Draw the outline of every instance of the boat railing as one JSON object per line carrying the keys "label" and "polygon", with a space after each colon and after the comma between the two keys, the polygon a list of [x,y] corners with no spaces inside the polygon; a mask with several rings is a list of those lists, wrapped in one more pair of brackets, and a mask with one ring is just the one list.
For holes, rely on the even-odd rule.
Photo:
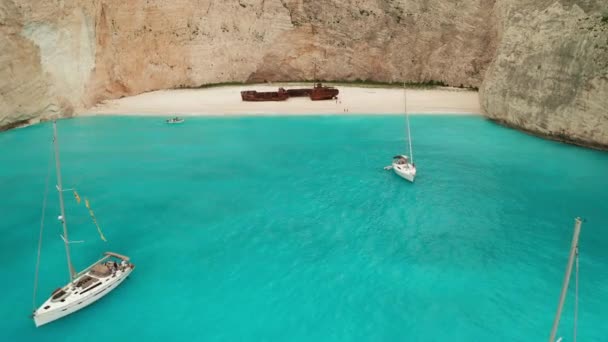
{"label": "boat railing", "polygon": [[104,256],[100,259],[95,262],[82,271],[81,271],[73,278],[75,279],[86,273],[91,270],[94,266],[107,260],[113,257],[120,259],[124,261],[129,261],[129,257],[117,253],[111,252],[106,252]]}

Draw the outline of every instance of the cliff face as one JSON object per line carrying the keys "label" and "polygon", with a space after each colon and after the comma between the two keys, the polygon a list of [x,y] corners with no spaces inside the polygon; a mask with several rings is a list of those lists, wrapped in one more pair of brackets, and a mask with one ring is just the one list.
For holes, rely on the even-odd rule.
{"label": "cliff face", "polygon": [[199,86],[203,84],[234,81],[340,80],[408,81],[419,82],[434,80],[457,86],[481,86],[481,103],[490,118],[542,134],[560,135],[588,144],[607,144],[606,96],[606,26],[600,17],[604,0],[461,0],[457,2],[441,0],[237,0],[225,1],[203,0],[94,0],[87,2],[72,0],[3,0],[0,5],[0,128],[19,122],[57,115],[67,115],[103,100],[159,89]]}
{"label": "cliff face", "polygon": [[94,86],[89,94],[92,101],[123,94],[134,94],[147,90],[232,81],[255,81],[300,80],[318,78],[332,80],[347,80],[364,79],[386,81],[406,79],[412,81],[438,80],[457,85],[478,86],[494,51],[492,31],[476,29],[491,22],[493,1],[466,0],[457,6],[441,0],[429,0],[410,2],[379,0],[351,0],[315,1],[288,0],[192,1],[132,1],[105,1],[100,3],[97,16],[97,66],[93,78]]}
{"label": "cliff face", "polygon": [[502,2],[496,9],[500,22],[497,27],[500,42],[496,54],[495,60],[489,69],[480,90],[481,105],[488,116],[502,123],[556,139],[599,148],[608,148],[608,2],[601,0],[575,1],[571,0],[545,1],[512,0]]}
{"label": "cliff face", "polygon": [[423,81],[435,80],[458,86],[479,86],[495,49],[495,32],[489,29],[493,21],[492,8],[495,0],[461,0],[458,4],[441,0],[400,1],[396,0],[243,0],[225,1],[203,0],[99,0],[88,2],[73,0],[3,0],[0,4],[0,42],[3,47],[0,53],[0,127],[16,122],[59,114],[66,115],[102,100],[159,89],[198,86],[202,84],[235,81],[311,80],[315,77],[328,80]]}
{"label": "cliff face", "polygon": [[326,1],[327,6],[320,6],[318,1],[293,1],[285,1],[284,5],[288,12],[291,29],[283,33],[267,51],[249,80],[298,79],[312,79],[316,75],[319,79],[392,81],[407,80],[415,82],[438,80],[452,85],[479,86],[495,49],[495,34],[490,28],[493,22],[493,0],[452,1],[436,0],[403,1],[391,0],[376,0]]}
{"label": "cliff face", "polygon": [[2,0],[0,7],[0,128],[55,114],[71,115],[75,109],[82,106],[90,73],[95,66],[95,46],[93,38],[95,33],[91,24],[91,12],[87,8],[68,1],[24,1]]}

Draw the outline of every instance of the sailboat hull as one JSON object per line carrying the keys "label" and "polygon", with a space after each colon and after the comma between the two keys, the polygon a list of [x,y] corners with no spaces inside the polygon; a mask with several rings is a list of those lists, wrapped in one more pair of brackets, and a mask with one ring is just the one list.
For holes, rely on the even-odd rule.
{"label": "sailboat hull", "polygon": [[416,174],[416,169],[414,165],[408,164],[402,165],[404,164],[399,164],[393,163],[392,168],[397,175],[409,181],[410,182],[414,182]]}
{"label": "sailboat hull", "polygon": [[[63,302],[53,302],[52,297],[47,300],[42,306],[35,311],[33,317],[36,327],[39,327],[59,319],[84,308],[92,304],[109,293],[121,284],[130,274],[134,268],[133,264],[129,264],[124,269],[116,272],[115,276],[100,279],[101,285],[96,287],[85,294],[78,295],[78,292],[74,292],[75,288],[71,282],[62,289],[73,292],[65,298]],[[80,278],[86,276],[86,274],[74,280],[76,284]]]}

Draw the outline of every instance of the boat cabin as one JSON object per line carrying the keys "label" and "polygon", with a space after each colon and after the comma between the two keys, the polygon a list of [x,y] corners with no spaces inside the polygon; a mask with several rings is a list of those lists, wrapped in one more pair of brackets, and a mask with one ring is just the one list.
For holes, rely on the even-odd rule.
{"label": "boat cabin", "polygon": [[402,155],[398,155],[393,157],[393,162],[394,164],[403,165],[409,164],[409,160],[407,156]]}

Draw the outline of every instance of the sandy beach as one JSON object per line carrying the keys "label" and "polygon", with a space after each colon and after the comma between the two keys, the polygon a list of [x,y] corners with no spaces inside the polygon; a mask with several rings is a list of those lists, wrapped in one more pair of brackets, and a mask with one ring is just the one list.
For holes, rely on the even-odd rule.
{"label": "sandy beach", "polygon": [[[404,90],[399,88],[359,87],[343,85],[336,85],[340,92],[338,100],[312,101],[308,97],[293,98],[279,102],[245,102],[241,100],[240,91],[249,89],[260,91],[276,91],[280,85],[286,88],[311,87],[311,84],[265,84],[261,85],[223,86],[209,88],[195,89],[161,90],[104,102],[85,111],[82,115],[148,115],[169,116],[173,115],[188,116],[215,115],[296,115],[321,114],[402,114],[404,110]],[[431,89],[407,89],[407,111],[411,114],[480,114],[480,110],[477,92],[455,88],[435,88]]]}

